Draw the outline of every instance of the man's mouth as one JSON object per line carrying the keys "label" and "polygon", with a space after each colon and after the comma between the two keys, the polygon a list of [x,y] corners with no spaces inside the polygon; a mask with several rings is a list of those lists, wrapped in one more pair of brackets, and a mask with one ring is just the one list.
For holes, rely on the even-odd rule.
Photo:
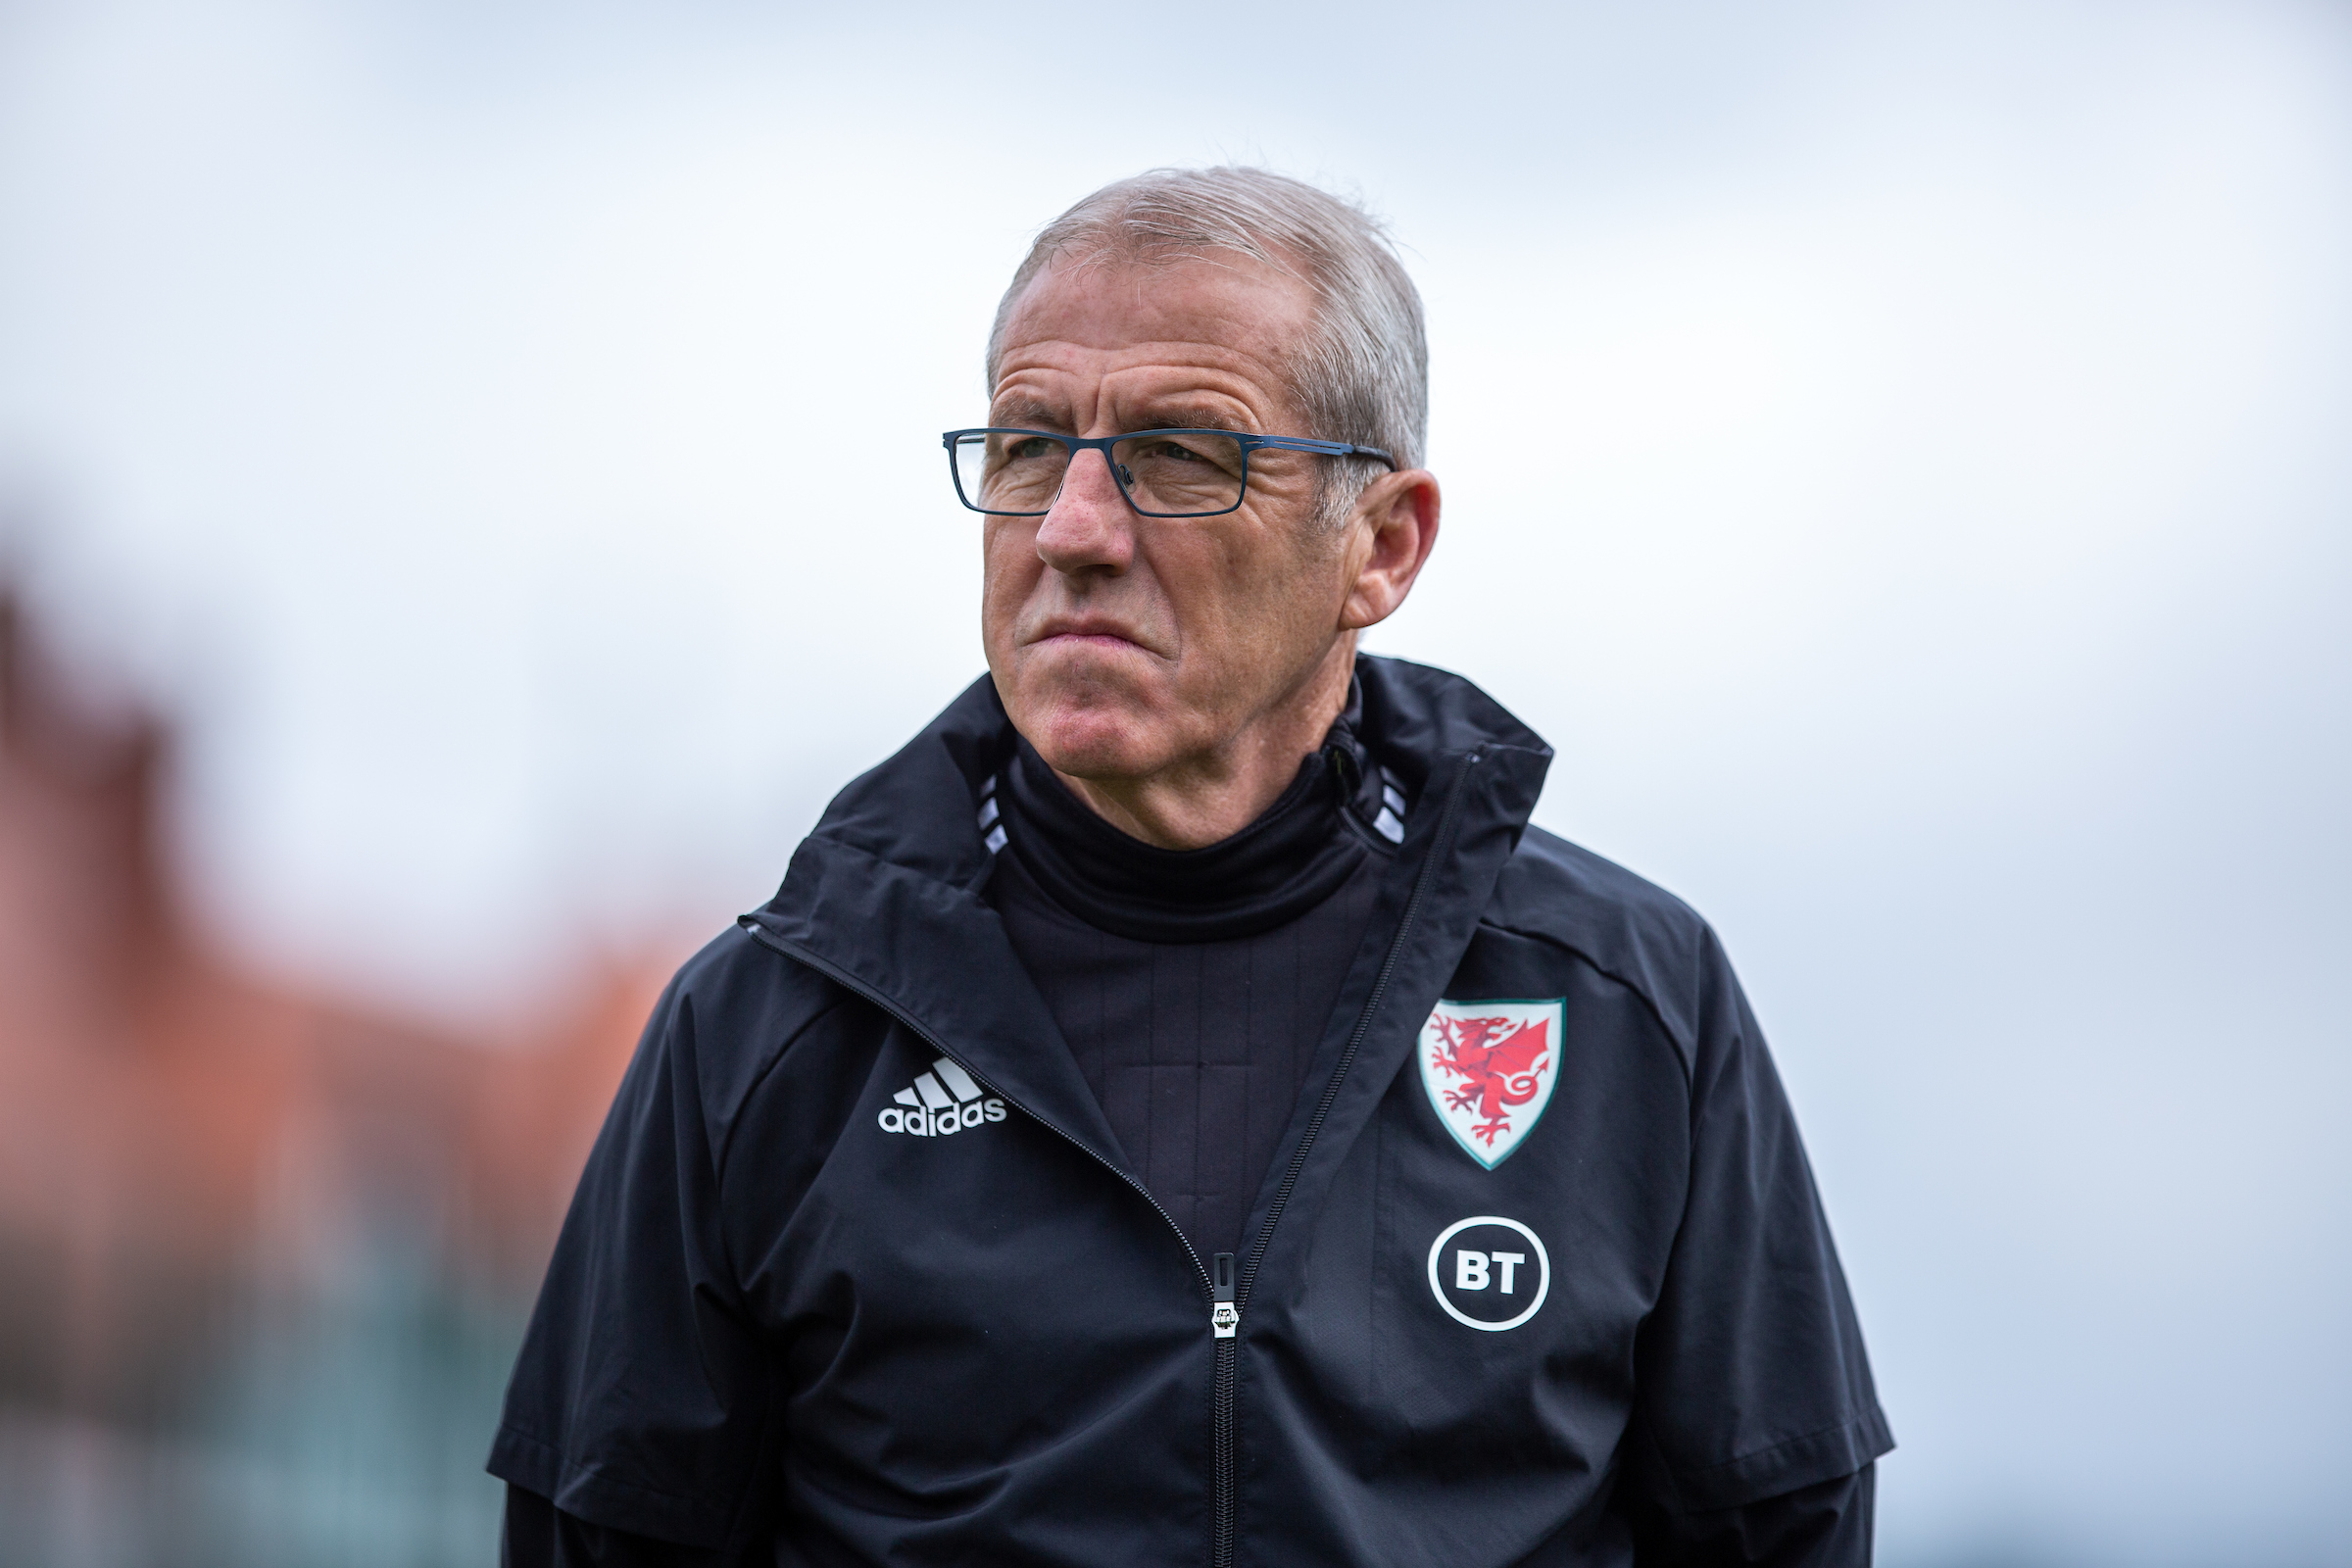
{"label": "man's mouth", "polygon": [[1094,646],[1108,650],[1143,648],[1140,641],[1114,622],[1090,617],[1082,619],[1056,619],[1048,621],[1031,640],[1032,647],[1054,644],[1065,647]]}

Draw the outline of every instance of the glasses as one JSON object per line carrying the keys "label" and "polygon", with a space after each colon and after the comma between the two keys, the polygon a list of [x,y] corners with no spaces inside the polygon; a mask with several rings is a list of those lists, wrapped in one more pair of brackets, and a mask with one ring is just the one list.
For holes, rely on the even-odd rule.
{"label": "glasses", "polygon": [[1139,514],[1155,517],[1207,517],[1238,511],[1247,489],[1251,454],[1268,449],[1333,457],[1366,457],[1396,468],[1394,458],[1379,449],[1331,441],[1266,436],[1212,429],[1159,429],[1102,438],[1081,438],[1026,429],[990,427],[949,431],[943,435],[958,499],[970,510],[990,514],[1035,516],[1050,512],[1079,450],[1101,450],[1123,496]]}

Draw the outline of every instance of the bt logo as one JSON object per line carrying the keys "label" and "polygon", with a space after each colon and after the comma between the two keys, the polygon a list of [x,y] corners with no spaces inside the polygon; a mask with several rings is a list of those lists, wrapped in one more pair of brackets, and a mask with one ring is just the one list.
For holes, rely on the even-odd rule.
{"label": "bt logo", "polygon": [[1527,1253],[1496,1250],[1491,1253],[1464,1249],[1457,1249],[1454,1287],[1457,1291],[1479,1291],[1489,1287],[1490,1263],[1501,1269],[1500,1295],[1513,1295],[1517,1266],[1525,1262]]}
{"label": "bt logo", "polygon": [[1532,1229],[1518,1221],[1498,1216],[1477,1216],[1456,1222],[1441,1233],[1429,1250],[1427,1270],[1430,1287],[1441,1307],[1457,1322],[1481,1331],[1504,1331],[1528,1322],[1542,1306],[1548,1293],[1549,1269],[1547,1252]]}

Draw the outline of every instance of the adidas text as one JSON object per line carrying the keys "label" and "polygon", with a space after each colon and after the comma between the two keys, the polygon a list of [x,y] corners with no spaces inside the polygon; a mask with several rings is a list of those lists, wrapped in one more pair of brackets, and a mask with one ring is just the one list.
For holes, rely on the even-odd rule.
{"label": "adidas text", "polygon": [[931,1070],[917,1075],[912,1087],[898,1091],[893,1098],[899,1102],[878,1112],[878,1123],[882,1131],[924,1137],[944,1136],[1004,1119],[1007,1110],[1004,1100],[985,1096],[979,1084],[956,1062],[944,1056],[933,1063]]}

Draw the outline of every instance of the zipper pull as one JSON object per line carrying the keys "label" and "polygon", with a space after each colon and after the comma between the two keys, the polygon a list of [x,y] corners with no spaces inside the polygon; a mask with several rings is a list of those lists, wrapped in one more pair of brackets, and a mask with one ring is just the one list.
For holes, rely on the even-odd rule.
{"label": "zipper pull", "polygon": [[1219,1252],[1213,1257],[1212,1278],[1214,1301],[1210,1319],[1213,1337],[1220,1339],[1235,1338],[1240,1315],[1235,1300],[1235,1253]]}

